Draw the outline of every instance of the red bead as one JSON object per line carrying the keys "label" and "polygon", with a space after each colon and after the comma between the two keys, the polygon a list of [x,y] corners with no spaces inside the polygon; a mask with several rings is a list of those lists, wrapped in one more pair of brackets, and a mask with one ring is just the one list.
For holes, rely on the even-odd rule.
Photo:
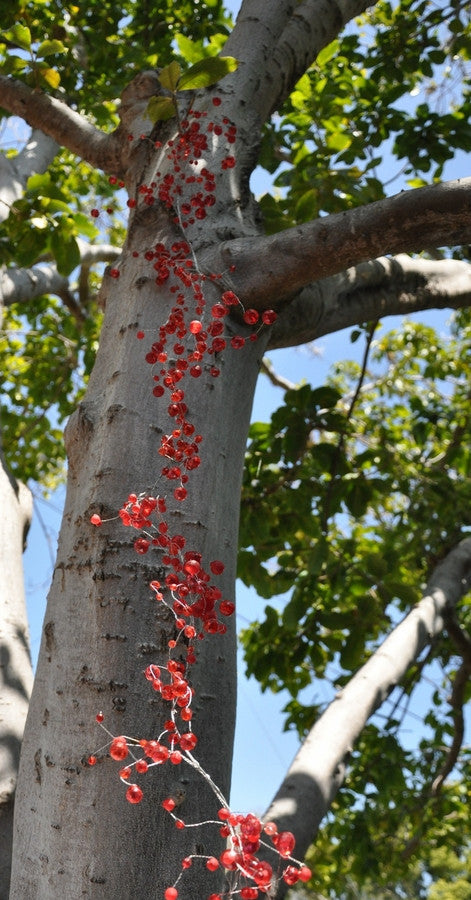
{"label": "red bead", "polygon": [[183,734],[180,738],[180,747],[184,750],[190,751],[194,749],[197,743],[197,739],[196,735],[190,732]]}
{"label": "red bead", "polygon": [[219,862],[215,857],[211,857],[207,860],[206,864],[206,868],[210,871],[216,871],[219,867]]}
{"label": "red bead", "polygon": [[120,736],[113,739],[110,746],[110,756],[114,759],[119,761],[125,759],[128,754],[128,748],[126,738],[122,736]]}
{"label": "red bead", "polygon": [[274,836],[273,842],[280,855],[284,857],[290,857],[295,847],[295,839],[293,834],[287,830]]}
{"label": "red bead", "polygon": [[294,866],[288,866],[284,871],[282,876],[284,881],[290,886],[296,884],[299,880],[299,873],[298,869]]}
{"label": "red bead", "polygon": [[131,784],[128,788],[126,792],[126,799],[132,804],[137,804],[142,801],[143,793],[137,784]]}
{"label": "red bead", "polygon": [[310,868],[305,865],[302,865],[299,871],[299,880],[303,882],[306,882],[310,880],[312,876],[312,872]]}
{"label": "red bead", "polygon": [[243,316],[243,320],[248,324],[252,325],[256,324],[259,318],[259,314],[257,310],[253,309],[247,309]]}

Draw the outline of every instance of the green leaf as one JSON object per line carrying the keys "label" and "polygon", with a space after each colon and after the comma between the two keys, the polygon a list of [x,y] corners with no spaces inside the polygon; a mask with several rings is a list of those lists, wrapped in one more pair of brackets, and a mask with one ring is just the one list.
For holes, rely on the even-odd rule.
{"label": "green leaf", "polygon": [[80,263],[80,250],[74,237],[64,235],[61,229],[57,229],[51,236],[51,247],[55,257],[58,271],[61,275],[68,276]]}
{"label": "green leaf", "polygon": [[160,121],[165,121],[175,116],[177,111],[173,98],[169,97],[152,97],[149,102],[147,108],[147,114],[153,123]]}
{"label": "green leaf", "polygon": [[15,44],[23,50],[30,50],[31,46],[31,33],[28,27],[17,22],[12,28],[5,32],[3,32],[3,37]]}
{"label": "green leaf", "polygon": [[220,56],[200,60],[182,75],[178,83],[178,90],[194,90],[208,87],[216,83],[228,74],[236,70],[238,66],[238,61],[232,57],[218,57]]}
{"label": "green leaf", "polygon": [[173,93],[175,93],[181,74],[181,68],[178,62],[174,60],[169,65],[162,69],[158,77],[162,86]]}
{"label": "green leaf", "polygon": [[67,49],[61,40],[54,39],[52,40],[46,40],[41,42],[36,52],[36,58],[43,58],[50,55],[67,53]]}

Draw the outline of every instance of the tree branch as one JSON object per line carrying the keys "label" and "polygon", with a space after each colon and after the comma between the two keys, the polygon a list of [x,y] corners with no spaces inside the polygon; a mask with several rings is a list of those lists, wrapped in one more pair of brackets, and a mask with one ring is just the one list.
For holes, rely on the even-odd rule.
{"label": "tree branch", "polygon": [[[68,278],[59,274],[54,263],[42,263],[31,268],[5,267],[0,267],[0,305],[8,306],[14,303],[25,303],[45,294],[53,294],[61,298],[69,309],[80,318],[84,317],[83,307],[76,300]],[[80,281],[87,279],[90,268],[94,265],[101,262],[112,262],[120,256],[120,250],[112,245],[104,244],[91,245],[82,240],[78,240],[81,258],[81,266]]]}
{"label": "tree branch", "polygon": [[465,730],[465,726],[463,708],[466,698],[466,690],[471,674],[471,669],[468,662],[463,661],[457,671],[455,675],[452,692],[450,699],[450,703],[454,728],[452,741],[447,753],[444,763],[434,780],[432,785],[431,792],[432,796],[437,796],[440,791],[447,777],[453,770],[458,760],[459,755],[463,742]]}
{"label": "tree branch", "polygon": [[280,388],[285,391],[297,388],[296,384],[287,379],[275,371],[271,362],[267,357],[263,357],[260,369],[261,373],[267,376],[273,385]]}
{"label": "tree branch", "polygon": [[[349,757],[355,742],[368,720],[404,676],[412,662],[418,658],[424,648],[444,630],[446,610],[453,608],[471,586],[471,538],[466,538],[449,554],[435,570],[419,603],[395,629],[328,707],[308,734],[264,818],[276,821],[280,830],[290,830],[296,835],[296,854],[302,857],[314,839],[320,824],[344,779]],[[278,900],[284,895],[283,888],[277,896]]]}
{"label": "tree branch", "polygon": [[290,297],[311,282],[337,274],[346,268],[385,254],[416,252],[432,247],[460,245],[471,241],[471,177],[399,193],[393,197],[340,213],[327,216],[273,235],[235,239],[221,244],[220,251],[223,268],[236,267],[232,278],[233,290],[242,298],[250,296],[251,306],[262,308],[273,303],[273,295],[277,298],[278,309]]}
{"label": "tree branch", "polygon": [[457,309],[471,305],[471,264],[457,260],[436,260],[414,259],[401,254],[393,258],[380,258],[347,270],[341,274],[319,281],[300,292],[291,303],[282,309],[271,333],[268,349],[274,349],[307,343],[322,336],[357,324],[392,315],[407,315],[424,309],[439,308]]}
{"label": "tree branch", "polygon": [[93,166],[116,175],[122,175],[121,140],[117,138],[116,132],[106,134],[95,127],[81,115],[59,100],[41,91],[32,89],[16,79],[6,76],[0,75],[0,105],[9,112],[22,118],[30,125],[48,135],[60,145],[66,147]]}

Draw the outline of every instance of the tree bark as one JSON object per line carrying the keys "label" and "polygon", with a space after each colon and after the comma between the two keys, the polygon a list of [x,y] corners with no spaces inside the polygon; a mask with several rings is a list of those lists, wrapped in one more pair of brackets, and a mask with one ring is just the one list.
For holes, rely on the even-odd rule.
{"label": "tree bark", "polygon": [[13,823],[13,807],[22,737],[33,679],[29,647],[29,638],[25,600],[22,561],[25,540],[32,513],[32,497],[26,486],[15,481],[8,473],[2,455],[0,469],[0,495],[3,514],[0,519],[0,545],[2,553],[2,570],[0,582],[0,898],[7,898],[9,893]]}
{"label": "tree bark", "polygon": [[[109,731],[141,738],[158,738],[169,709],[141,674],[148,664],[166,662],[168,641],[175,637],[174,617],[157,603],[148,583],[159,576],[162,552],[153,548],[145,557],[134,552],[134,538],[115,517],[130,492],[167,495],[169,531],[186,537],[186,547],[202,554],[206,570],[211,560],[222,559],[226,571],[217,579],[226,600],[234,593],[242,467],[254,389],[269,330],[239,351],[228,347],[217,364],[221,374],[214,379],[209,363],[200,379],[185,377],[185,402],[197,434],[203,435],[201,467],[191,473],[188,499],[180,505],[160,473],[159,445],[162,433],[171,433],[174,424],[167,412],[168,398],[153,397],[153,371],[143,358],[176,304],[170,283],[156,286],[153,264],[145,259],[145,252],[162,242],[168,247],[183,237],[174,211],[137,204],[118,269],[106,273],[101,296],[106,309],[99,350],[84,400],[68,425],[66,439],[69,464],[67,496],[56,567],[47,606],[37,672],[24,739],[15,812],[15,841],[11,900],[52,900],[56,898],[149,896],[160,898],[179,873],[179,860],[191,853],[217,853],[221,839],[215,826],[176,830],[160,801],[175,791],[186,795],[178,813],[189,823],[214,819],[220,805],[205,781],[188,766],[153,768],[141,782],[145,796],[140,806],[127,805],[114,762],[105,757],[94,769],[87,766],[88,755],[104,742],[94,717],[102,708]],[[194,729],[199,739],[195,755],[227,798],[229,792],[236,691],[235,623],[229,618],[227,635],[207,635],[197,646],[197,661],[190,674],[194,690]],[[252,208],[238,169],[217,180],[215,226],[197,221],[184,235],[191,243],[195,267],[204,272],[205,242],[217,240],[218,226],[253,232]],[[139,197],[138,187],[173,169],[164,153],[136,142],[133,166],[126,172],[131,197]],[[207,871],[204,864],[194,865],[183,894],[187,900],[198,900],[217,889],[218,875]],[[206,324],[212,304],[220,300],[223,279],[205,281]],[[251,327],[228,320],[228,334],[252,333]],[[219,166],[225,150],[219,145],[207,167]],[[94,529],[89,516],[97,512],[110,523]],[[175,124],[169,123],[162,132],[174,139]],[[241,127],[241,140],[247,154],[247,136]],[[189,333],[183,341],[194,347],[194,337]],[[146,341],[135,339],[142,329]]]}

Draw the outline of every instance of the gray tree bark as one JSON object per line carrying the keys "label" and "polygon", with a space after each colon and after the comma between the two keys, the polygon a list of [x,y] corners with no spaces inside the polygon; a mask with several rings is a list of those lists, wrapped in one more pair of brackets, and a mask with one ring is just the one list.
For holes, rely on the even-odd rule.
{"label": "gray tree bark", "polygon": [[7,899],[9,890],[12,842],[13,809],[22,737],[33,680],[29,647],[29,636],[26,611],[22,562],[22,555],[32,512],[32,500],[30,492],[24,485],[15,481],[7,472],[2,455],[0,470],[0,500],[3,513],[0,519],[1,574],[0,581],[0,897]]}

